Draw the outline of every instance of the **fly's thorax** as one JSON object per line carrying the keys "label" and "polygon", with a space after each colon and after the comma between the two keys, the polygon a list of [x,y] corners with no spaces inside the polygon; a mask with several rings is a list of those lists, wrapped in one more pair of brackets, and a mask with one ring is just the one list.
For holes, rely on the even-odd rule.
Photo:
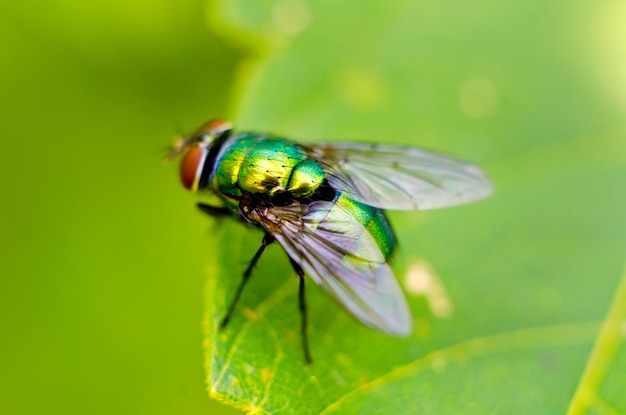
{"label": "fly's thorax", "polygon": [[312,196],[319,187],[324,182],[325,173],[319,163],[313,159],[307,157],[296,165],[293,169],[287,183],[286,191],[292,196],[297,199],[304,198]]}
{"label": "fly's thorax", "polygon": [[314,160],[309,158],[304,150],[296,144],[287,140],[250,134],[244,134],[231,138],[217,161],[211,183],[215,191],[231,197],[238,198],[245,194],[254,194],[270,198],[275,195],[288,195],[296,199],[311,196],[324,180],[324,172],[320,165]]}
{"label": "fly's thorax", "polygon": [[241,171],[242,165],[251,150],[262,138],[262,136],[254,135],[236,135],[231,137],[224,144],[216,159],[213,171],[210,180],[211,188],[220,194],[237,199],[242,196],[238,184],[238,182]]}

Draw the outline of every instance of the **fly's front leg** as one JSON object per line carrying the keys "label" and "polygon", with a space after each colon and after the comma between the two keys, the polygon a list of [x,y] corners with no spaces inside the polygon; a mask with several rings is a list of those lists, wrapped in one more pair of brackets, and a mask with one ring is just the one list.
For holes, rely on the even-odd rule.
{"label": "fly's front leg", "polygon": [[308,317],[305,292],[305,281],[304,272],[298,263],[289,258],[292,266],[298,275],[299,279],[299,308],[301,316],[301,332],[302,346],[306,363],[311,365],[312,359],[309,346],[308,335]]}
{"label": "fly's front leg", "polygon": [[227,313],[223,319],[220,324],[220,328],[225,328],[227,325],[233,313],[237,303],[250,276],[254,267],[260,258],[264,251],[267,246],[274,242],[274,238],[270,235],[266,234],[263,239],[261,245],[252,259],[250,263],[244,272],[242,279],[238,287],[234,297],[229,306]]}
{"label": "fly's front leg", "polygon": [[223,206],[214,206],[202,203],[198,203],[197,206],[201,211],[211,216],[218,217],[231,216],[231,211],[227,208]]}

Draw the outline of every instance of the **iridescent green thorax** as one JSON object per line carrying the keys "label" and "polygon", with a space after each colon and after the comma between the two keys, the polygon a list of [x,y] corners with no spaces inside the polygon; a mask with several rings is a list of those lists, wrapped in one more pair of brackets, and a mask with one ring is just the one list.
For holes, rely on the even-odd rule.
{"label": "iridescent green thorax", "polygon": [[[388,260],[393,253],[397,243],[395,235],[391,226],[383,210],[360,203],[351,199],[344,193],[339,192],[333,201],[337,207],[345,210],[362,225],[366,228],[369,233],[374,239],[381,250],[385,258]],[[366,258],[370,258],[376,256],[365,253],[360,253]],[[366,244],[361,245],[366,247]]]}
{"label": "iridescent green thorax", "polygon": [[308,157],[304,149],[300,146],[290,141],[284,139],[255,134],[244,134],[233,135],[224,144],[215,162],[214,171],[210,180],[211,186],[215,191],[227,198],[238,199],[247,194],[263,196],[270,199],[278,194],[288,193],[294,199],[309,197],[314,193],[324,180],[324,171],[316,161]]}

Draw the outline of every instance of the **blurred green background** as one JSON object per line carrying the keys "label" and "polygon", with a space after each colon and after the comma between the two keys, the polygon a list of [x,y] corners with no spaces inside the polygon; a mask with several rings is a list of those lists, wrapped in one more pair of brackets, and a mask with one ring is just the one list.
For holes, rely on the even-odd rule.
{"label": "blurred green background", "polygon": [[[213,244],[210,223],[194,209],[195,198],[180,188],[175,165],[160,162],[173,137],[214,116],[234,116],[244,127],[312,138],[355,138],[411,143],[453,152],[483,165],[494,178],[497,190],[491,205],[465,212],[492,223],[476,245],[471,236],[480,232],[479,222],[465,224],[463,215],[436,214],[422,229],[405,214],[396,216],[414,233],[406,237],[448,277],[446,284],[461,308],[488,293],[519,292],[519,297],[499,298],[514,309],[506,323],[513,328],[567,322],[601,321],[609,306],[625,260],[626,158],[626,8],[621,1],[496,2],[433,4],[395,1],[386,7],[357,7],[314,0],[311,14],[297,1],[169,2],[46,1],[27,4],[0,2],[0,121],[3,201],[0,218],[0,413],[181,414],[236,413],[209,399],[206,389],[202,347],[203,292]],[[454,332],[489,334],[500,330],[496,319],[489,321],[501,304],[490,296],[471,321],[484,323],[478,330],[462,321]],[[508,257],[477,264],[475,246],[491,260],[503,246]],[[476,265],[476,280],[463,287],[465,263]],[[541,306],[532,317],[523,310],[528,295]],[[606,389],[607,396],[619,396],[615,381]],[[339,62],[335,76],[328,79],[326,70]],[[312,22],[315,29],[297,37]]]}
{"label": "blurred green background", "polygon": [[196,214],[192,197],[180,189],[175,164],[164,164],[161,157],[176,135],[187,131],[206,118],[224,112],[237,54],[207,30],[204,2],[42,1],[26,4],[3,1],[0,5],[0,74],[3,202],[1,219],[0,310],[2,329],[0,348],[0,413],[129,414],[207,414],[217,410],[205,390],[202,349],[203,289],[206,277],[208,221]]}

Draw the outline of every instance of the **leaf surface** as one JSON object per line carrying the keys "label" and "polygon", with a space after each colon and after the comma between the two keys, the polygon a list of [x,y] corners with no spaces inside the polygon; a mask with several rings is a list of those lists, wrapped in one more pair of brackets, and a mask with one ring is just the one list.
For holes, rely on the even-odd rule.
{"label": "leaf surface", "polygon": [[[398,277],[407,290],[415,322],[414,334],[406,339],[391,338],[360,325],[312,284],[307,285],[313,365],[305,365],[300,347],[297,280],[284,253],[274,245],[262,259],[227,330],[216,330],[245,268],[263,235],[231,221],[220,226],[207,291],[206,362],[211,395],[250,412],[286,414],[417,413],[435,414],[476,413],[573,413],[626,411],[622,389],[626,367],[623,324],[625,299],[618,287],[623,274],[626,246],[626,147],[622,143],[626,127],[614,103],[600,92],[603,86],[591,81],[590,49],[567,47],[587,40],[576,27],[591,23],[570,10],[595,12],[584,1],[568,2],[568,8],[537,2],[458,4],[418,2],[333,2],[289,0],[254,2],[211,1],[210,22],[228,39],[257,52],[244,61],[235,91],[234,122],[239,128],[270,132],[305,141],[354,140],[418,146],[456,155],[483,166],[495,182],[495,195],[483,202],[441,211],[390,213],[402,247],[395,264]],[[589,377],[590,362],[604,356],[602,373]],[[611,347],[602,346],[609,335]]]}

